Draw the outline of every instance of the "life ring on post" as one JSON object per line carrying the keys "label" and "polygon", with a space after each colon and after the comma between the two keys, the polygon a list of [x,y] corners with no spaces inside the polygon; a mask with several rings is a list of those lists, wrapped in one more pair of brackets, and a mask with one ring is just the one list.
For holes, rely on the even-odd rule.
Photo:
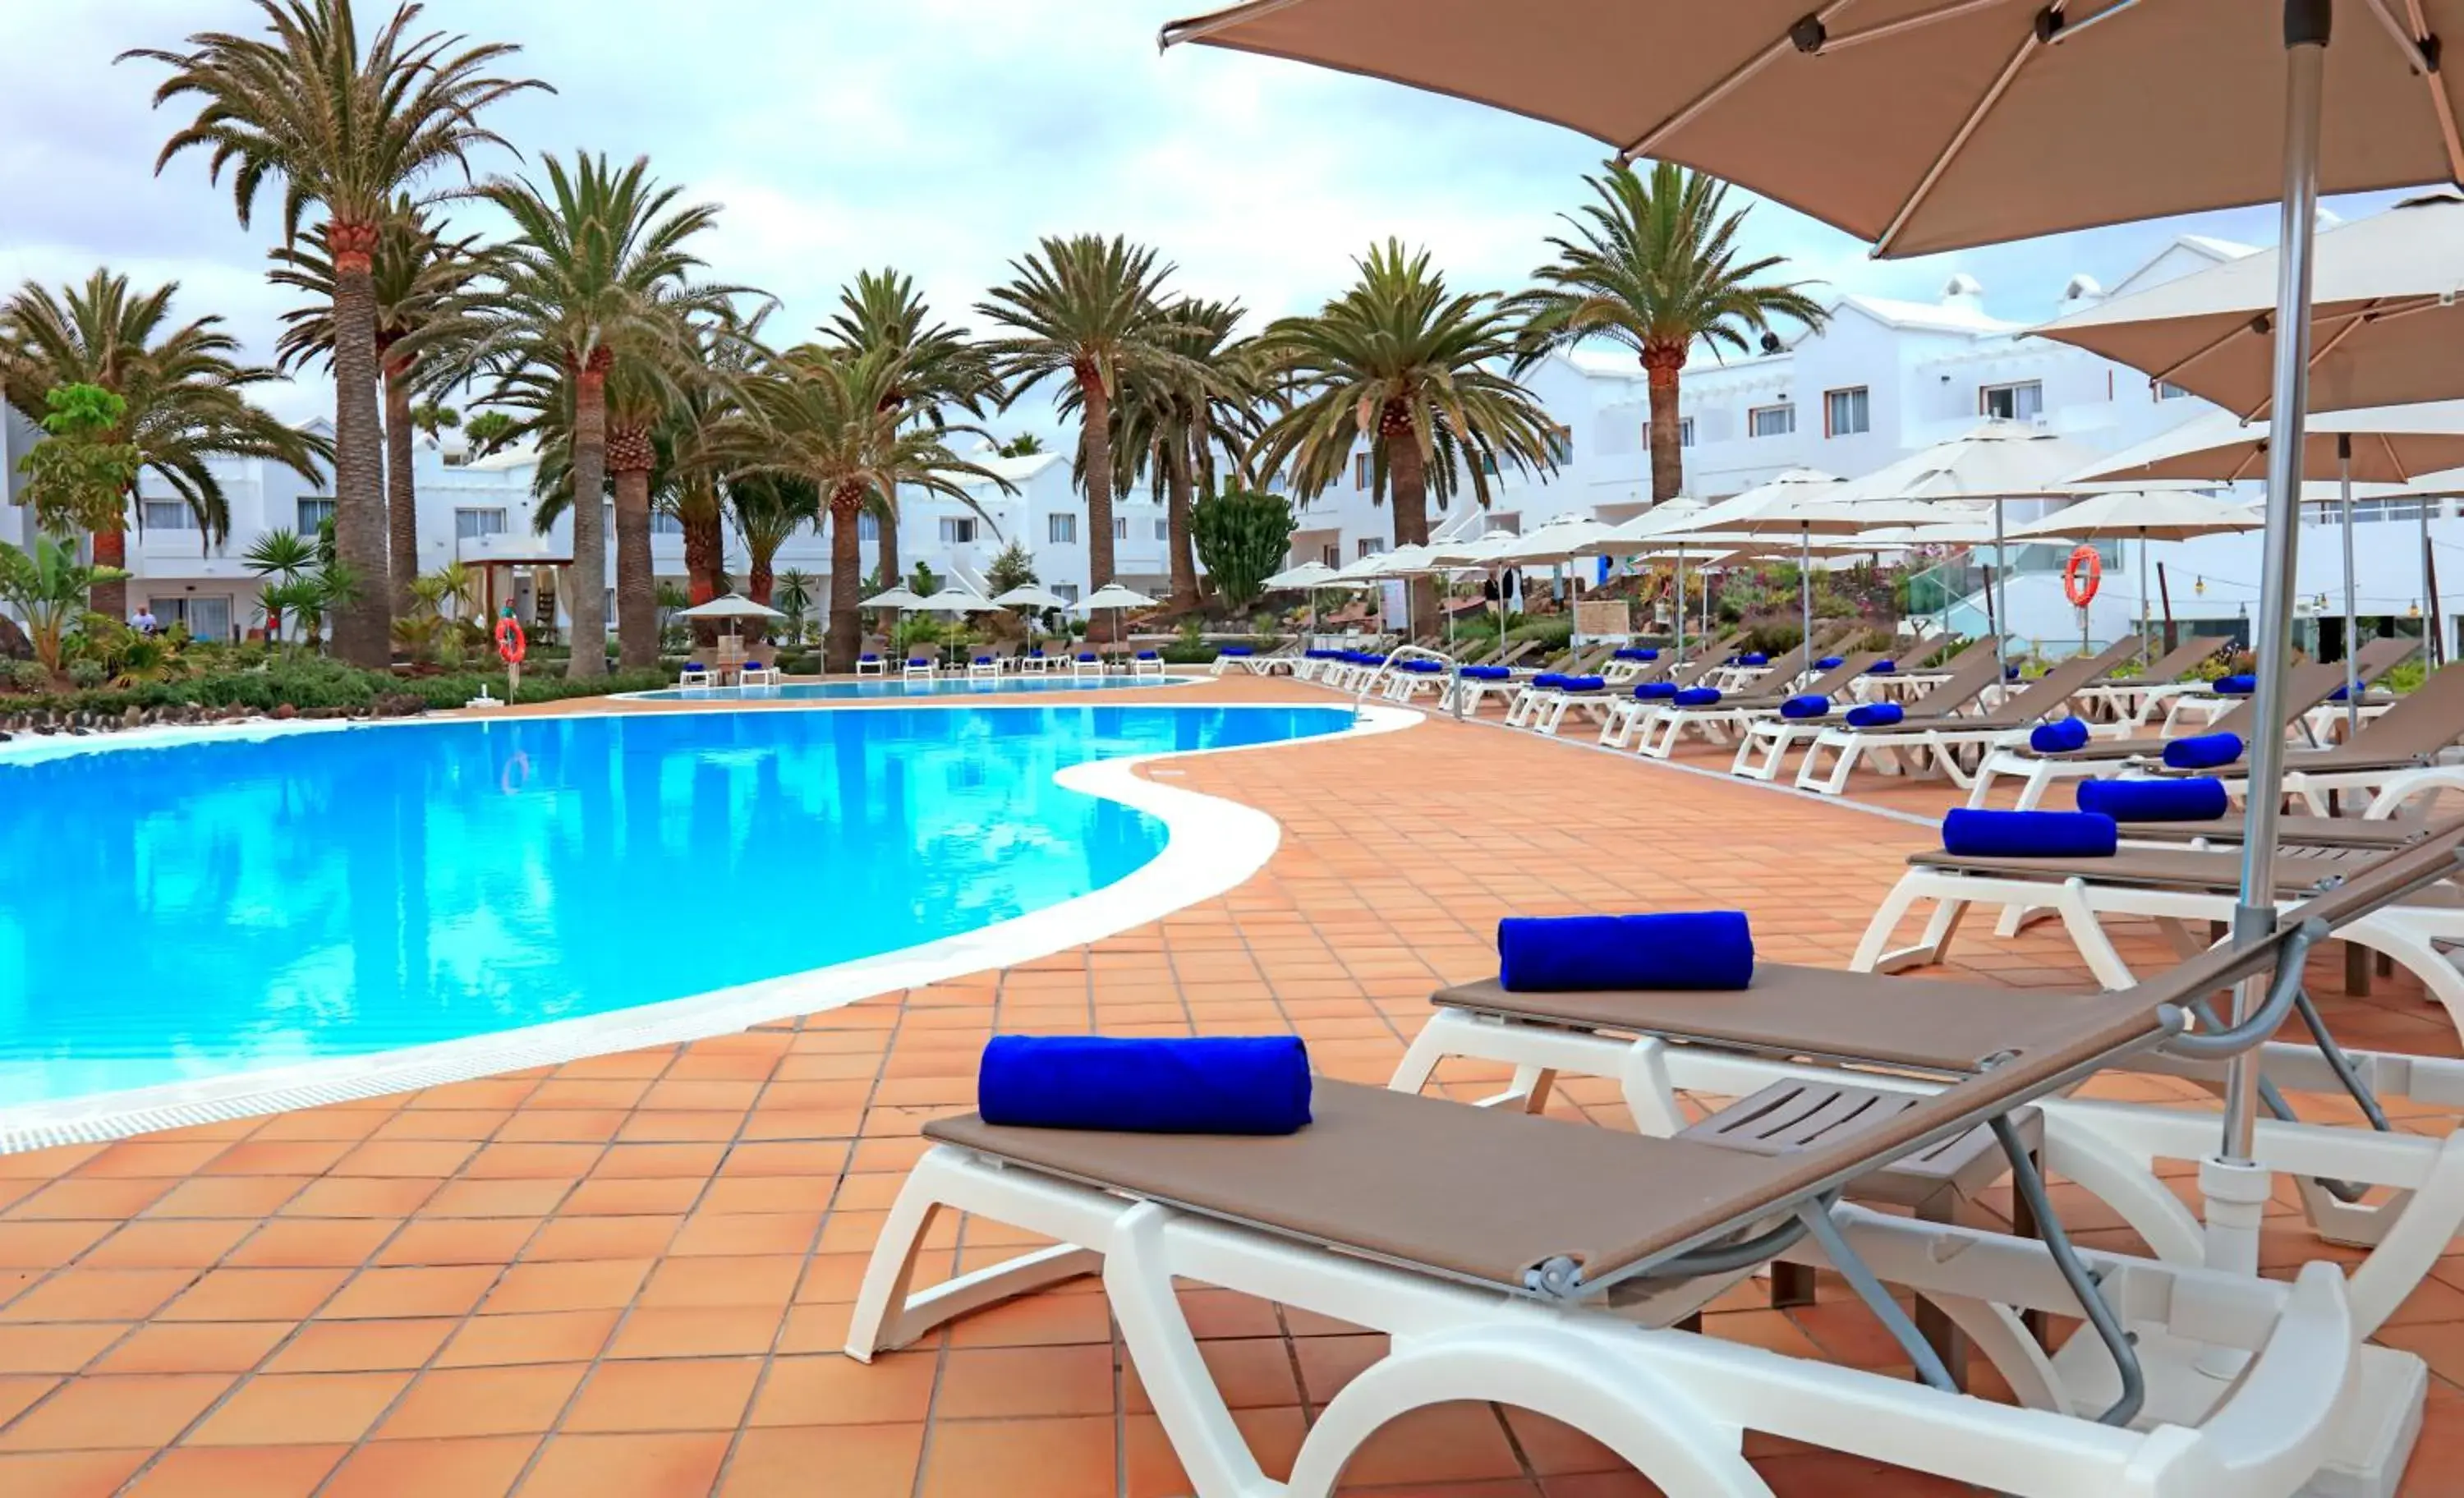
{"label": "life ring on post", "polygon": [[500,659],[509,665],[518,664],[526,658],[526,636],[518,621],[510,616],[499,616],[495,630],[495,640]]}
{"label": "life ring on post", "polygon": [[2099,590],[2101,575],[2101,560],[2094,546],[2080,545],[2070,554],[2063,572],[2063,588],[2066,599],[2075,606],[2084,608],[2089,605]]}

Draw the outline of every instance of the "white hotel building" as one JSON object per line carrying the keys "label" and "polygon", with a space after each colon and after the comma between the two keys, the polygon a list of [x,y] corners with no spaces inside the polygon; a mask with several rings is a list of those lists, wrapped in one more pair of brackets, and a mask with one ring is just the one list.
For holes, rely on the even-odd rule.
{"label": "white hotel building", "polygon": [[[1995,415],[2039,424],[2111,452],[2211,409],[2204,402],[2151,389],[2144,375],[2023,331],[2105,294],[2084,275],[1988,306],[1983,287],[1955,275],[1931,303],[1847,296],[1823,328],[1749,358],[1698,358],[1683,373],[1684,491],[1706,501],[1737,493],[1794,466],[1852,478]],[[1504,474],[1485,517],[1465,497],[1431,522],[1445,537],[1530,528],[1570,513],[1615,522],[1638,513],[1648,497],[1646,386],[1630,356],[1582,350],[1549,358],[1528,379],[1563,430],[1560,465],[1552,475]],[[311,532],[332,503],[323,489],[270,463],[220,464],[233,522],[228,541],[208,548],[182,506],[149,481],[143,488],[143,532],[131,537],[132,599],[202,633],[240,633],[261,623],[257,582],[241,560],[257,536],[276,527]],[[1087,518],[1063,452],[1007,458],[971,454],[1015,488],[972,485],[981,514],[939,496],[910,496],[903,509],[899,559],[979,588],[992,560],[1013,540],[1032,553],[1040,581],[1068,598],[1088,590]],[[453,559],[492,566],[492,602],[512,597],[526,618],[537,618],[541,588],[571,553],[569,522],[534,533],[533,457],[514,452],[467,462],[457,436],[418,442],[421,569]],[[2174,617],[2231,633],[2257,595],[2258,538],[2253,535],[2151,547],[2168,574]],[[1392,515],[1371,499],[1363,452],[1345,482],[1302,508],[1291,554],[1339,563],[1392,544]],[[2430,614],[2415,523],[2357,525],[2361,614],[2396,621]],[[2079,616],[2062,599],[2057,566],[2068,547],[2035,547],[2014,555],[2010,628],[2026,638],[2077,640]],[[1129,585],[1158,594],[1169,584],[1163,512],[1142,487],[1115,500],[1116,571]],[[2184,235],[2110,290],[2125,294],[2251,252],[2250,247]],[[2089,632],[2110,640],[2139,619],[2139,559],[2111,549]],[[2341,549],[2318,530],[2301,546],[2301,607],[2309,614],[2341,613]],[[825,606],[826,540],[808,530],[787,543],[775,564],[812,575],[817,613]],[[33,429],[13,412],[0,422],[0,469],[11,493]],[[2464,564],[2464,521],[2442,500],[2429,524],[2436,553]],[[683,582],[682,540],[672,521],[658,519],[652,544],[659,578]],[[2364,519],[2411,522],[2417,508],[2406,502],[2364,503]],[[1986,628],[1978,598],[1954,606],[1952,628],[1970,634]],[[2464,576],[2459,563],[2441,599],[2452,639]],[[13,506],[0,511],[0,540],[22,540],[26,517]],[[869,517],[859,532],[868,574],[878,564],[878,539]],[[730,574],[743,578],[743,547],[729,535]],[[2035,507],[2012,504],[2014,521]]]}

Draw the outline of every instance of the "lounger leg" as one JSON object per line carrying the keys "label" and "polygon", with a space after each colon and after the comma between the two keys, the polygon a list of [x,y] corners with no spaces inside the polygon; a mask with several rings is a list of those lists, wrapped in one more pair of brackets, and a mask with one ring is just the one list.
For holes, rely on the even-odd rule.
{"label": "lounger leg", "polygon": [[2132,986],[2137,980],[2101,926],[2086,897],[2084,882],[2075,879],[2066,881],[2054,904],[2080,955],[2100,983],[2107,989],[2118,990]]}
{"label": "lounger leg", "polygon": [[2431,939],[2404,928],[2401,911],[2368,915],[2342,930],[2343,938],[2392,958],[2422,982],[2429,997],[2443,1006],[2459,1035],[2464,1035],[2464,977]]}
{"label": "lounger leg", "polygon": [[1996,766],[1996,753],[1988,751],[1969,787],[1969,793],[1965,804],[1972,810],[1989,806],[1991,791],[2000,773]]}
{"label": "lounger leg", "polygon": [[908,1345],[939,1325],[976,1310],[1098,1271],[1097,1255],[1067,1245],[1031,1251],[937,1286],[919,1294],[911,1292],[916,1258],[924,1239],[946,1201],[945,1185],[951,1174],[948,1157],[935,1150],[916,1163],[882,1227],[852,1314],[847,1352],[859,1361],[869,1362],[876,1353]]}
{"label": "lounger leg", "polygon": [[1199,1498],[1264,1498],[1279,1488],[1264,1475],[1208,1371],[1176,1295],[1169,1260],[1162,1239],[1172,1214],[1150,1201],[1131,1209],[1120,1219],[1102,1270],[1108,1300],[1159,1421]]}
{"label": "lounger leg", "polygon": [[[1910,870],[1879,906],[1849,964],[1853,971],[1888,973],[1937,963],[1966,913],[1967,901],[1934,891],[1923,871]],[[1886,946],[1903,919],[1921,900],[1935,899],[1937,906],[1917,944],[1893,951]]]}
{"label": "lounger leg", "polygon": [[2018,810],[2034,810],[2040,805],[2054,777],[2054,766],[2050,763],[2040,763],[2032,767],[2013,807]]}
{"label": "lounger leg", "polygon": [[[1935,1353],[1948,1372],[1954,1386],[1964,1393],[1968,1388],[1969,1341],[1964,1333],[1936,1302],[1920,1293],[1915,1297],[1913,1317],[1919,1335]],[[1947,1224],[1956,1222],[1957,1193],[1945,1189],[1916,1208],[1913,1215],[1921,1222]]]}

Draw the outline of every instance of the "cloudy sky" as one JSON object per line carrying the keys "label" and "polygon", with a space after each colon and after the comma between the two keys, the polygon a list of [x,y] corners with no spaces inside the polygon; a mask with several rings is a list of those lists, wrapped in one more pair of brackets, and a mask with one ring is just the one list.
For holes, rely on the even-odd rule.
{"label": "cloudy sky", "polygon": [[[1507,289],[1545,257],[1541,244],[1603,153],[1575,135],[1452,100],[1257,57],[1189,48],[1157,55],[1156,27],[1185,10],[1165,0],[429,0],[424,24],[523,46],[516,67],[557,87],[506,104],[492,122],[534,164],[542,152],[649,155],[657,174],[725,209],[703,250],[715,276],[770,290],[783,304],[771,329],[796,338],[827,314],[839,284],[860,267],[898,265],[956,321],[1038,235],[1120,231],[1161,248],[1184,290],[1236,298],[1265,317],[1307,309],[1342,285],[1359,250],[1389,233],[1428,247],[1459,286]],[[192,31],[252,26],[247,0],[132,0],[65,5],[0,2],[0,286],[75,279],[106,263],[147,284],[178,279],[184,314],[220,313],[260,356],[268,351],[286,296],[262,278],[278,204],[270,194],[254,229],[243,231],[197,155],[154,171],[156,151],[178,119],[148,104],[160,67],[112,58],[130,46],[173,46]],[[2251,241],[2273,238],[2273,210],[2212,214],[1910,261],[1869,262],[1854,241],[1775,205],[1758,205],[1749,223],[1752,247],[1837,290],[1930,299],[1955,269],[1981,279],[1990,310],[2018,320],[2046,315],[2069,275],[2083,271],[2110,283],[2186,229]],[[312,379],[268,398],[287,417],[313,415],[331,396]],[[495,151],[475,165],[483,172],[521,172],[524,162]],[[1049,417],[1021,408],[1012,424],[1044,426]]]}

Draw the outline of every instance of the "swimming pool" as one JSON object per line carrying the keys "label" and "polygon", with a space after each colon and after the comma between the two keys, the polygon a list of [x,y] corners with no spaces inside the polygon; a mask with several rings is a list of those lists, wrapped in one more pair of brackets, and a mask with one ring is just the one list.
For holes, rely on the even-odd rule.
{"label": "swimming pool", "polygon": [[988,696],[1046,692],[1080,691],[1183,685],[1186,678],[1113,675],[1082,681],[1065,672],[1043,675],[1012,675],[987,679],[947,676],[911,683],[896,677],[787,683],[773,687],[676,688],[628,694],[642,700],[730,701],[735,700],[872,700],[948,695]]}
{"label": "swimming pool", "polygon": [[77,753],[0,767],[0,1108],[451,1041],[685,998],[898,951],[1047,909],[1124,879],[1165,848],[1164,823],[1118,802],[1055,784],[1055,774],[1127,756],[1242,747],[1345,731],[1353,715],[1321,707],[1018,706],[840,712],[648,714],[427,723]]}

